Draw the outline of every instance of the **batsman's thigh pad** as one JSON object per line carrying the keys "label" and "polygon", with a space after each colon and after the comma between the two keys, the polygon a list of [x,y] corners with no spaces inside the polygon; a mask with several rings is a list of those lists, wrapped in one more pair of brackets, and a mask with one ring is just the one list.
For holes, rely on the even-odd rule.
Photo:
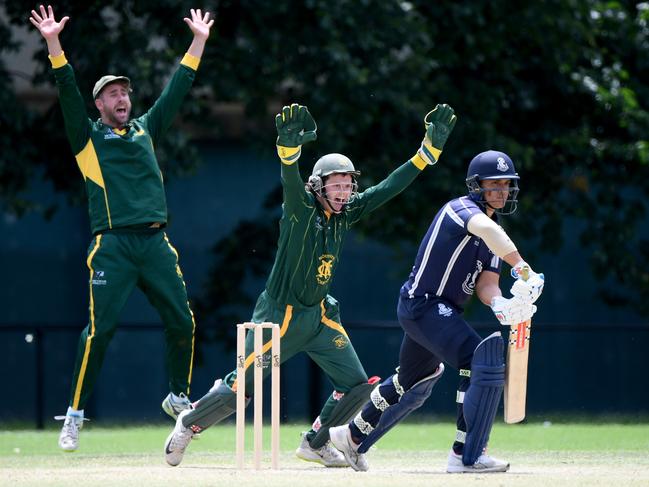
{"label": "batsman's thigh pad", "polygon": [[470,385],[464,396],[463,411],[467,426],[466,439],[463,454],[463,464],[468,465],[473,465],[481,454],[486,446],[502,394],[505,380],[504,347],[502,336],[500,332],[496,332],[480,342],[475,350],[471,365],[471,374]]}
{"label": "batsman's thigh pad", "polygon": [[311,448],[318,449],[325,445],[329,438],[329,428],[347,423],[362,407],[366,403],[369,398],[371,393],[375,386],[369,383],[362,383],[354,387],[342,397],[331,413],[331,415],[327,421],[323,423],[315,436],[310,442]]}
{"label": "batsman's thigh pad", "polygon": [[[431,394],[433,387],[442,375],[444,371],[444,365],[440,363],[435,373],[422,379],[416,383],[408,390],[404,392],[399,401],[385,409],[377,425],[360,444],[358,449],[358,453],[366,453],[373,444],[374,444],[385,434],[413,411],[419,408]],[[391,377],[386,380],[392,380]]]}
{"label": "batsman's thigh pad", "polygon": [[[186,427],[194,426],[200,431],[204,430],[228,417],[236,411],[236,393],[228,386],[223,382],[215,389],[210,391],[197,402],[193,410],[183,417],[183,425]],[[249,403],[251,398],[246,398],[246,407]]]}

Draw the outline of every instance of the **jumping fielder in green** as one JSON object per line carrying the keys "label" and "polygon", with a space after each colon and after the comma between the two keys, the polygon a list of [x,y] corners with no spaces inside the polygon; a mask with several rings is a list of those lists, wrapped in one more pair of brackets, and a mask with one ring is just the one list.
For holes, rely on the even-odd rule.
{"label": "jumping fielder in green", "polygon": [[[356,193],[356,178],[359,174],[348,157],[336,153],[325,155],[317,161],[306,185],[301,179],[297,162],[301,152],[301,145],[316,139],[316,123],[306,107],[295,104],[286,107],[276,116],[278,154],[281,160],[281,180],[283,188],[283,214],[280,221],[280,233],[275,261],[264,290],[258,299],[252,318],[253,322],[273,322],[281,325],[281,362],[300,352],[306,352],[322,369],[333,384],[334,390],[310,430],[304,434],[296,453],[299,458],[331,467],[348,466],[344,456],[330,446],[328,432],[330,427],[346,423],[369,397],[372,387],[341,322],[338,303],[328,292],[337,267],[341,249],[346,233],[359,220],[404,190],[426,166],[436,163],[456,120],[453,110],[447,105],[439,105],[425,117],[426,134],[417,154],[389,175],[385,180],[361,193]],[[218,380],[208,393],[194,405],[194,409],[181,412],[165,444],[166,462],[173,466],[180,464],[186,448],[194,435],[231,415],[236,410],[236,370]],[[245,373],[246,391],[252,390],[253,373],[253,334],[248,334],[246,341]],[[270,332],[264,334],[264,363],[270,363]],[[271,372],[265,367],[264,378]]]}
{"label": "jumping fielder in green", "polygon": [[66,452],[78,449],[78,436],[84,420],[84,409],[99,374],[106,349],[115,331],[119,313],[135,286],[139,287],[158,311],[164,323],[167,346],[166,359],[171,393],[163,400],[162,407],[173,418],[191,405],[187,397],[191,380],[195,325],[176,251],[163,230],[167,223],[167,211],[163,180],[154,149],[169,128],[193,82],[213,21],[199,10],[191,9],[191,18],[184,19],[194,35],[191,45],[159,99],[143,116],[130,120],[130,80],[123,76],[104,75],[94,86],[93,97],[101,117],[96,121],[89,119],[84,102],[76,83],[73,69],[66,59],[58,37],[70,17],[56,21],[52,7],[40,5],[39,12],[32,10],[30,20],[38,29],[46,41],[58,90],[67,135],[86,186],[93,239],[88,250],[87,264],[89,271],[89,323],[81,334],[72,383],[70,402],[66,415],[57,417],[64,420],[58,444]]}

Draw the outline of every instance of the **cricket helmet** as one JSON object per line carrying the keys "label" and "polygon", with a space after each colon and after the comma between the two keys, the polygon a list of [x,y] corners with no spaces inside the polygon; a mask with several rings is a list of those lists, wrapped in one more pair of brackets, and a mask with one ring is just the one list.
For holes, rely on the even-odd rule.
{"label": "cricket helmet", "polygon": [[518,183],[519,177],[516,172],[514,164],[510,157],[503,152],[493,150],[489,150],[478,154],[472,159],[468,167],[467,173],[466,184],[469,191],[469,197],[475,201],[483,205],[487,204],[484,197],[484,190],[481,185],[481,181],[488,180],[507,179],[511,180],[510,184],[508,197],[505,206],[501,209],[494,209],[496,213],[504,215],[511,214],[515,212],[517,208],[517,197],[519,190]]}
{"label": "cricket helmet", "polygon": [[336,174],[349,174],[352,178],[352,191],[350,199],[357,195],[357,184],[356,177],[360,175],[360,171],[356,170],[352,162],[347,156],[337,153],[330,153],[317,160],[313,168],[312,173],[307,182],[307,188],[318,196],[327,200],[326,189],[326,178],[331,175]]}
{"label": "cricket helmet", "polygon": [[308,185],[316,194],[320,195],[324,184],[324,178],[333,174],[350,174],[355,184],[356,182],[356,177],[360,175],[360,171],[356,170],[351,160],[344,155],[337,153],[330,153],[317,160],[313,168],[312,173],[308,181]]}

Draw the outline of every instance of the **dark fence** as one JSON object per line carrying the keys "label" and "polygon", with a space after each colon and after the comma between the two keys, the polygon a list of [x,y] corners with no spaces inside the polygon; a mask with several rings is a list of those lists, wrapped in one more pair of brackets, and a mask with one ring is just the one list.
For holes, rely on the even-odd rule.
{"label": "dark fence", "polygon": [[[649,324],[636,324],[598,326],[533,324],[528,385],[528,416],[567,414],[571,416],[601,414],[646,415],[649,411],[649,390],[638,379],[649,367],[646,345],[649,341]],[[64,413],[67,406],[73,364],[80,330],[80,325],[34,325],[0,325],[0,364],[4,379],[4,391],[15,400],[2,401],[0,407],[0,423],[32,425],[40,429],[50,424],[52,416]],[[125,324],[119,326],[108,350],[99,380],[86,411],[87,416],[107,422],[158,422],[164,420],[158,404],[168,392],[164,361],[164,338],[161,324]],[[287,422],[313,420],[331,389],[327,380],[304,353],[282,364],[282,419]],[[389,376],[396,366],[402,331],[396,322],[346,322],[345,326],[369,375]],[[191,398],[198,399],[215,380],[234,368],[234,341],[227,343],[202,342],[197,345]],[[452,415],[455,409],[456,372],[449,368],[420,414]],[[490,324],[475,326],[483,336],[497,329]]]}

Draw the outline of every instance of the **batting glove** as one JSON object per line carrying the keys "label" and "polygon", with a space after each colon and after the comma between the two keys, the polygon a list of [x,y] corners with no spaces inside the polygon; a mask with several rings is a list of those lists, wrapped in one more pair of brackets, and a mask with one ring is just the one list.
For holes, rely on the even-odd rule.
{"label": "batting glove", "polygon": [[424,119],[424,123],[426,128],[426,134],[417,153],[428,165],[433,165],[438,161],[444,146],[454,127],[457,119],[452,108],[446,104],[438,104],[435,108],[426,115]]}
{"label": "batting glove", "polygon": [[492,299],[491,304],[491,308],[499,322],[504,326],[511,326],[531,319],[537,310],[536,306],[529,302],[517,297],[509,298],[505,298],[501,296],[497,296]]}
{"label": "batting glove", "polygon": [[317,126],[315,120],[309,112],[306,106],[295,104],[289,106],[284,106],[281,113],[277,114],[275,120],[278,135],[276,144],[279,157],[285,164],[291,164],[298,160],[301,154],[301,145],[317,139]]}
{"label": "batting glove", "polygon": [[521,261],[513,267],[511,273],[516,280],[512,286],[511,290],[511,294],[533,304],[540,296],[544,287],[544,273],[535,273],[525,261]]}

